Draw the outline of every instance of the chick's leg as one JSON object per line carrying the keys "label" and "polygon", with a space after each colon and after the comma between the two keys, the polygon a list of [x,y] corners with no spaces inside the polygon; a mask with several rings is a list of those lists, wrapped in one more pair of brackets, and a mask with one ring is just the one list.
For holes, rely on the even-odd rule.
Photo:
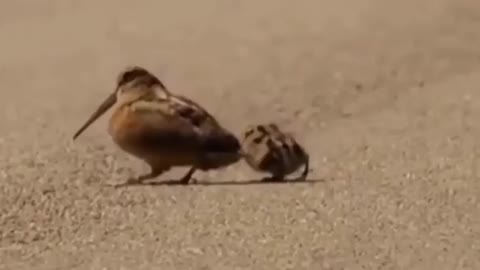
{"label": "chick's leg", "polygon": [[304,170],[303,171],[300,177],[299,176],[299,180],[305,181],[308,179],[306,179],[309,173],[310,167],[309,161],[309,157],[307,156],[305,160]]}
{"label": "chick's leg", "polygon": [[261,179],[261,181],[266,182],[280,182],[284,180],[285,179],[285,175],[283,174],[277,174],[273,175],[269,177],[268,176]]}
{"label": "chick's leg", "polygon": [[268,177],[265,177],[261,180],[264,182],[280,182],[285,180],[285,171],[283,167],[284,166],[281,166],[277,168],[272,172],[272,176]]}

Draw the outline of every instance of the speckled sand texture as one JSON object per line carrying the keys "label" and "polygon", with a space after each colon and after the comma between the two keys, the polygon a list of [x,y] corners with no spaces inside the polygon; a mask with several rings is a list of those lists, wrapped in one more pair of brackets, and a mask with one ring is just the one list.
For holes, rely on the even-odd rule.
{"label": "speckled sand texture", "polygon": [[[251,270],[383,269],[428,270],[480,269],[480,159],[480,5],[477,0],[335,0],[243,0],[92,1],[55,0],[34,1],[20,0],[0,2],[0,270],[74,269]],[[145,172],[149,168],[117,149],[107,134],[106,115],[73,143],[70,137],[113,88],[118,71],[131,64],[142,65],[157,74],[172,91],[192,97],[218,117],[225,126],[237,134],[248,124],[274,120],[294,134],[310,153],[313,165],[309,184],[251,184],[264,176],[249,170],[243,162],[221,171],[196,175],[203,185],[181,186],[148,186],[113,189],[105,185]],[[186,169],[177,169],[159,179],[171,179],[184,173]]]}

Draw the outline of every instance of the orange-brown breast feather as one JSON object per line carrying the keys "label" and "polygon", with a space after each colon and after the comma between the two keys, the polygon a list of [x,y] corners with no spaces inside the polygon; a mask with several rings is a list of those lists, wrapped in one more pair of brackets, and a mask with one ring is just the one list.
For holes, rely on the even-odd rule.
{"label": "orange-brown breast feather", "polygon": [[167,102],[158,101],[154,102],[140,100],[129,105],[124,106],[117,111],[116,116],[118,120],[122,124],[118,124],[116,130],[120,141],[146,151],[160,151],[165,152],[182,151],[195,151],[198,147],[199,138],[201,137],[201,131],[197,129],[184,119],[177,116]]}
{"label": "orange-brown breast feather", "polygon": [[235,151],[235,147],[239,144],[235,137],[226,132],[222,129],[215,129],[207,130],[200,124],[204,124],[205,118],[197,119],[196,111],[190,112],[189,108],[167,100],[162,100],[148,101],[140,100],[127,106],[120,108],[112,118],[113,124],[112,130],[116,139],[117,143],[127,145],[127,147],[134,147],[135,151],[150,152],[160,152],[165,153],[178,152],[195,153],[199,154],[210,151],[212,152]]}

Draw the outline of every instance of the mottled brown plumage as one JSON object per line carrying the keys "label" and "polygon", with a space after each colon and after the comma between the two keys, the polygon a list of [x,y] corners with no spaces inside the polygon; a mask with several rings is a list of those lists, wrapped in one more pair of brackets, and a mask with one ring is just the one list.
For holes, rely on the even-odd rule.
{"label": "mottled brown plumage", "polygon": [[116,89],[104,102],[74,136],[74,140],[92,123],[107,110],[115,104],[115,109],[110,119],[108,131],[115,143],[124,151],[143,160],[150,165],[151,169],[150,173],[128,180],[127,184],[139,183],[156,177],[174,167],[181,166],[191,167],[187,174],[178,183],[187,184],[194,172],[198,169],[205,171],[220,168],[233,164],[241,158],[239,141],[233,134],[221,126],[215,118],[197,103],[183,96],[172,94],[159,79],[144,68],[136,66],[127,69],[118,76]]}
{"label": "mottled brown plumage", "polygon": [[242,151],[245,159],[248,165],[255,170],[271,174],[271,177],[264,178],[265,181],[280,181],[284,180],[286,176],[298,170],[304,164],[304,169],[299,179],[305,180],[308,174],[309,168],[309,157],[303,147],[289,134],[280,130],[276,124],[272,123],[267,124],[251,125],[244,131],[242,145]]}

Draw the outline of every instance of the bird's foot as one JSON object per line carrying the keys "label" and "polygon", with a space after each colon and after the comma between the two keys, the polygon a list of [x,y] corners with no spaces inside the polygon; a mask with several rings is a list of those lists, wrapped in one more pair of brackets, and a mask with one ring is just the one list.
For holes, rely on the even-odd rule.
{"label": "bird's foot", "polygon": [[120,183],[110,184],[111,187],[117,188],[129,186],[135,185],[139,185],[143,183],[143,179],[140,177],[132,177],[130,178],[129,178],[125,181]]}
{"label": "bird's foot", "polygon": [[263,182],[280,182],[284,180],[284,178],[283,177],[275,176],[268,176],[270,177],[265,177],[260,180]]}
{"label": "bird's foot", "polygon": [[175,184],[186,185],[190,184],[194,184],[198,183],[198,180],[196,178],[190,177],[186,177],[189,175],[187,175],[185,176],[180,179],[176,181],[174,181]]}

